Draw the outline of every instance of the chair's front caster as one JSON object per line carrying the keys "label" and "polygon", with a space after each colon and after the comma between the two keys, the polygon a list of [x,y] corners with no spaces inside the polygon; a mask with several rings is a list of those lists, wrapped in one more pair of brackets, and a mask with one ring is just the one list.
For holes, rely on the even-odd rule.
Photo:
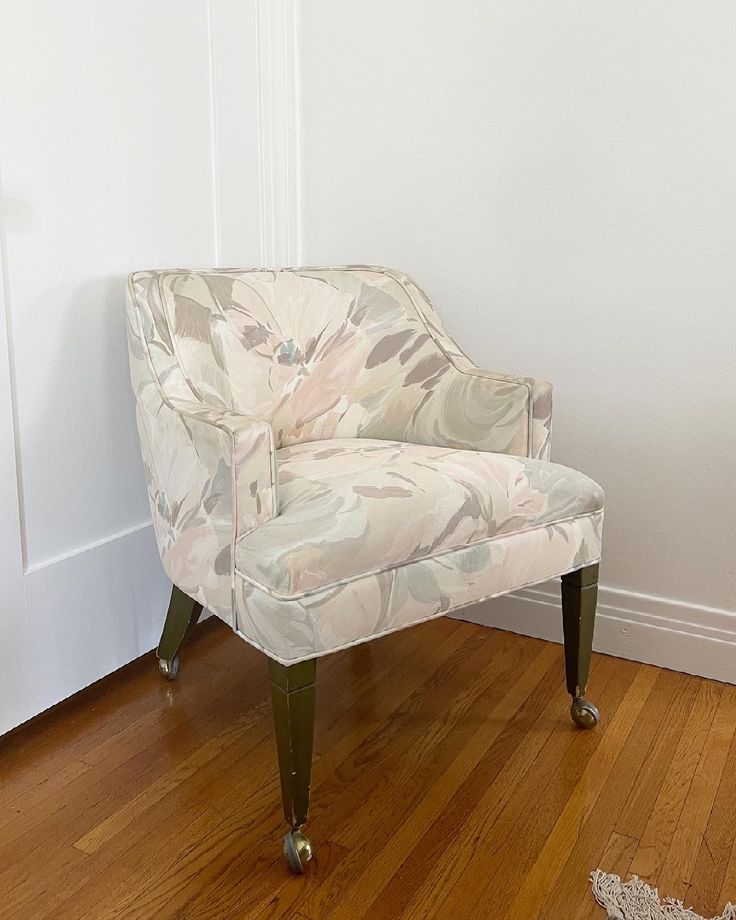
{"label": "chair's front caster", "polygon": [[197,623],[202,611],[201,604],[182,592],[178,587],[174,585],[163,631],[157,650],[159,672],[165,680],[175,680],[179,669],[179,661],[178,654],[186,638],[191,632]]}
{"label": "chair's front caster", "polygon": [[571,705],[570,711],[571,717],[575,724],[584,729],[592,729],[600,722],[600,715],[597,708],[594,704],[583,698],[574,698]]}
{"label": "chair's front caster", "polygon": [[298,829],[293,829],[286,833],[283,841],[282,854],[284,859],[291,870],[297,874],[303,874],[305,864],[312,859],[313,855],[312,845],[308,838]]}
{"label": "chair's front caster", "polygon": [[158,658],[158,665],[159,671],[162,677],[167,680],[174,680],[178,674],[179,666],[179,657],[174,655],[174,658],[169,660],[162,658]]}

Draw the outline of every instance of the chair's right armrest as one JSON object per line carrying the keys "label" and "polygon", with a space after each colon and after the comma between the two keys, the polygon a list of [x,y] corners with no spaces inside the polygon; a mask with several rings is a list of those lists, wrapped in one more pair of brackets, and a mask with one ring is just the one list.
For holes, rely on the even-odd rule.
{"label": "chair's right armrest", "polygon": [[156,539],[166,574],[178,587],[227,621],[233,624],[234,546],[239,538],[278,513],[277,478],[274,439],[268,422],[210,405],[196,398],[179,365],[149,272],[130,277],[127,293],[128,334],[131,380],[136,399],[138,427]]}
{"label": "chair's right armrest", "polygon": [[145,399],[137,398],[137,418],[156,539],[164,568],[171,580],[188,594],[232,624],[232,586],[234,582],[234,548],[238,539],[278,513],[277,474],[272,430],[267,422],[203,404],[195,400],[162,399],[149,388]]}
{"label": "chair's right armrest", "polygon": [[[223,408],[206,405],[194,400],[171,399],[168,404],[179,417],[200,463],[204,463],[210,474],[211,489],[207,491],[217,505],[220,501],[219,492],[231,494],[233,504],[228,514],[237,540],[260,524],[276,516],[278,512],[277,474],[274,439],[271,426],[267,421]],[[224,480],[224,470],[227,470],[227,489]]]}

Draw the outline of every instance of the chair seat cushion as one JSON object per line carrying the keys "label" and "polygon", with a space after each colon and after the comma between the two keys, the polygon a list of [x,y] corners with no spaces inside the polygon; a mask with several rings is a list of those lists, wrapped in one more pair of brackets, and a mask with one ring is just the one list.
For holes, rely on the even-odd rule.
{"label": "chair seat cushion", "polygon": [[602,510],[604,493],[596,483],[579,472],[557,464],[513,456],[367,439],[341,439],[293,445],[277,451],[280,514],[241,539],[236,547],[237,570],[275,595],[287,598],[299,597],[334,584],[384,571],[507,535],[565,521]]}
{"label": "chair seat cushion", "polygon": [[604,494],[598,485],[581,473],[555,464],[512,456],[366,439],[336,439],[293,445],[278,451],[280,514],[237,541],[234,595],[237,634],[286,665],[351,646],[484,600],[555,577],[600,560]]}

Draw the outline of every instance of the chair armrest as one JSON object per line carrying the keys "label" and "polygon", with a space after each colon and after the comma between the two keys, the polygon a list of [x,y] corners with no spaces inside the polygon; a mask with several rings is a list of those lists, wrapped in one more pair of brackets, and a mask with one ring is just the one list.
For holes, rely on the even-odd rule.
{"label": "chair armrest", "polygon": [[447,355],[451,363],[443,377],[413,415],[404,437],[416,443],[470,450],[502,453],[542,459],[549,457],[552,398],[552,386],[544,381],[489,372],[476,367],[462,354]]}
{"label": "chair armrest", "polygon": [[138,393],[137,413],[149,498],[158,547],[166,574],[182,590],[232,624],[232,589],[234,582],[234,548],[237,540],[278,513],[276,462],[272,429],[267,422],[193,400],[164,398],[153,385]]}
{"label": "chair armrest", "polygon": [[446,331],[437,312],[426,294],[408,277],[396,272],[388,272],[403,288],[410,298],[428,335],[450,366],[449,371],[436,385],[414,415],[407,439],[434,445],[444,444],[463,449],[504,453],[542,459],[549,459],[552,404],[552,386],[545,381],[482,370],[473,363]]}
{"label": "chair armrest", "polygon": [[231,503],[228,515],[234,528],[234,539],[238,539],[278,514],[277,476],[274,437],[271,427],[267,421],[222,408],[206,405],[194,400],[170,399],[169,404],[182,420],[200,460],[205,462],[209,469],[212,483],[222,474],[222,463],[227,467],[231,498],[224,503]]}
{"label": "chair armrest", "polygon": [[435,422],[437,430],[447,433],[449,445],[475,450],[499,452],[541,459],[549,459],[552,404],[552,385],[543,380],[491,372],[478,368],[465,355],[456,353],[451,356],[455,371],[451,377],[443,399],[433,407],[439,416]]}

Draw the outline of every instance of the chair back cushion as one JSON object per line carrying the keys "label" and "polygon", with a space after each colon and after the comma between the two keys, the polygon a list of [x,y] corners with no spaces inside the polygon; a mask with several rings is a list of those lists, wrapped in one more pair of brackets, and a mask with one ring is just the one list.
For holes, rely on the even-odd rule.
{"label": "chair back cushion", "polygon": [[[375,437],[400,440],[419,435],[425,443],[465,443],[469,421],[463,407],[469,405],[467,390],[483,382],[457,371],[456,361],[467,361],[445,333],[429,301],[414,283],[396,271],[362,266],[332,269],[171,271],[140,273],[132,278],[139,306],[148,307],[146,336],[163,390],[170,396],[195,396],[203,402],[269,420],[279,447],[298,442],[335,437]],[[440,397],[446,432],[430,431],[438,420],[427,404]],[[422,431],[422,417],[427,418],[427,431]],[[150,337],[161,339],[159,349]],[[492,418],[471,421],[492,423]]]}

